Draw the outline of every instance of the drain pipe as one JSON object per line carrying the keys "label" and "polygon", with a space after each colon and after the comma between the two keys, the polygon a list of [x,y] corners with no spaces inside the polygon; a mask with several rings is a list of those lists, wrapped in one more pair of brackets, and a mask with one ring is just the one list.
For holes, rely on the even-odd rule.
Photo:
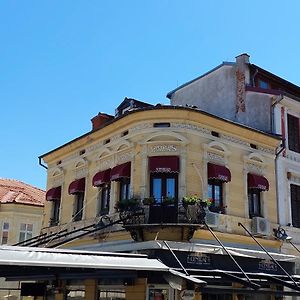
{"label": "drain pipe", "polygon": [[39,165],[46,169],[48,169],[48,167],[42,163],[42,159],[43,158],[39,157]]}

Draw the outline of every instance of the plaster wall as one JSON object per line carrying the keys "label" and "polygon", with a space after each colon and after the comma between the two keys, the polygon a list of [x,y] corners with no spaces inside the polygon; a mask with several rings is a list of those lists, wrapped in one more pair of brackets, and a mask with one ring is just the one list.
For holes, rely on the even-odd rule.
{"label": "plaster wall", "polygon": [[196,105],[199,109],[226,119],[235,120],[236,100],[236,83],[235,74],[236,70],[234,66],[228,65],[224,65],[218,69],[198,79],[177,91],[172,96],[171,101],[171,105],[180,105],[185,106],[186,104],[191,105]]}

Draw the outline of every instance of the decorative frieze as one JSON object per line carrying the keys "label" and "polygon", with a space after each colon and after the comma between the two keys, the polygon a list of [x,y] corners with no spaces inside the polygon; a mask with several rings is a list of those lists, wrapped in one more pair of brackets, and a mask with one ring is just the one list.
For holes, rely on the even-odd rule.
{"label": "decorative frieze", "polygon": [[163,152],[175,152],[177,151],[177,147],[176,145],[168,144],[164,144],[166,145],[160,144],[162,145],[155,145],[150,147],[150,152],[154,153]]}
{"label": "decorative frieze", "polygon": [[247,142],[238,138],[231,136],[223,134],[220,135],[221,138],[230,142],[231,142],[245,146],[250,147],[250,144]]}
{"label": "decorative frieze", "polygon": [[110,166],[113,166],[113,160],[112,158],[110,159],[102,160],[98,160],[96,164],[98,165],[96,166],[100,169],[98,170],[104,170],[112,167]]}
{"label": "decorative frieze", "polygon": [[92,152],[102,147],[103,145],[103,141],[101,141],[99,142],[94,144],[86,147],[86,151],[88,152]]}
{"label": "decorative frieze", "polygon": [[129,161],[131,160],[133,156],[133,152],[126,152],[128,153],[119,154],[117,157],[117,162],[120,163],[127,162],[125,161]]}
{"label": "decorative frieze", "polygon": [[144,123],[140,124],[136,126],[129,129],[130,134],[131,133],[135,133],[133,132],[144,130],[144,129],[153,128],[153,123]]}
{"label": "decorative frieze", "polygon": [[191,124],[181,123],[171,123],[171,127],[175,128],[186,129],[192,130],[207,134],[211,134],[211,130],[210,130],[206,128]]}
{"label": "decorative frieze", "polygon": [[249,162],[246,163],[246,168],[248,172],[258,174],[262,174],[263,172],[262,166],[258,164]]}
{"label": "decorative frieze", "polygon": [[222,162],[224,162],[224,156],[216,153],[211,152],[207,152],[207,156],[209,161]]}
{"label": "decorative frieze", "polygon": [[75,170],[75,178],[79,179],[78,178],[86,177],[88,175],[88,171],[87,167],[82,167],[84,168],[79,168]]}
{"label": "decorative frieze", "polygon": [[299,154],[288,151],[286,153],[286,158],[292,161],[299,162],[300,162],[300,156]]}

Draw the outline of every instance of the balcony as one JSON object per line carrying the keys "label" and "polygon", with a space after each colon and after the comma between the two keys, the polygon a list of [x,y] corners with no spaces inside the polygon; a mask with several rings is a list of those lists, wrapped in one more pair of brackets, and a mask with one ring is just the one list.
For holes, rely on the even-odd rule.
{"label": "balcony", "polygon": [[195,230],[204,226],[206,212],[204,207],[201,205],[183,205],[178,203],[178,201],[165,201],[161,203],[142,203],[138,200],[131,199],[121,202],[117,208],[119,211],[119,216],[123,223],[123,227],[130,233],[134,241],[143,241],[152,240],[156,238],[180,241],[189,241],[193,236]]}

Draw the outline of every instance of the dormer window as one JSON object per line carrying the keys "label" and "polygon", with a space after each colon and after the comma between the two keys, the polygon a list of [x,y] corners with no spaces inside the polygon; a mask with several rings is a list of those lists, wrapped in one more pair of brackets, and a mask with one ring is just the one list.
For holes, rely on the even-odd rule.
{"label": "dormer window", "polygon": [[259,79],[258,82],[258,87],[262,88],[263,89],[269,89],[270,87],[268,82],[264,80]]}

